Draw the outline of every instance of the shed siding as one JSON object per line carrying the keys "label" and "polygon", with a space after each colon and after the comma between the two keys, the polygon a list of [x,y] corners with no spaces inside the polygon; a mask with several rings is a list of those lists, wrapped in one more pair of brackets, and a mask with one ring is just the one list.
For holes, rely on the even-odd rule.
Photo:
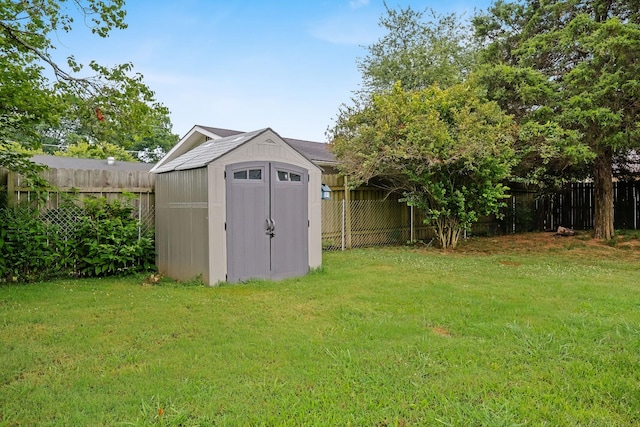
{"label": "shed siding", "polygon": [[158,259],[158,267],[160,272],[178,280],[190,280],[200,276],[206,282],[209,275],[208,223],[207,206],[208,195],[207,168],[182,171],[175,171],[158,175],[156,183],[156,247]]}

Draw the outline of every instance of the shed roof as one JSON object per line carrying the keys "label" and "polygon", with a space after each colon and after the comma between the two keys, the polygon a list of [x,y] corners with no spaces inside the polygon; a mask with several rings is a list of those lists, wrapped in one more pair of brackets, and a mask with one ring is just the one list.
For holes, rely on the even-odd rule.
{"label": "shed roof", "polygon": [[30,159],[35,163],[47,166],[50,168],[59,169],[92,170],[116,170],[139,171],[150,171],[154,165],[150,163],[132,162],[122,161],[116,160],[113,165],[109,165],[106,159],[91,159],[49,155],[35,155]]}
{"label": "shed roof", "polygon": [[[320,164],[335,163],[336,161],[334,154],[329,149],[329,145],[325,143],[282,137],[286,142],[312,162]],[[197,125],[199,127],[223,138],[244,133],[241,131],[212,127]]]}
{"label": "shed roof", "polygon": [[158,173],[167,172],[175,170],[185,170],[203,167],[220,157],[251,140],[257,136],[269,130],[269,127],[251,132],[234,134],[229,136],[214,140],[209,140],[184,154],[153,170]]}

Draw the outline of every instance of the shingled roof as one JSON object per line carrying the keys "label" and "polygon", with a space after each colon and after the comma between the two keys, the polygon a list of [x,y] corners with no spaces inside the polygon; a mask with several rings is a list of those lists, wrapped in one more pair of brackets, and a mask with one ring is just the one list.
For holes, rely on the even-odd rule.
{"label": "shingled roof", "polygon": [[[313,162],[317,164],[330,164],[336,162],[335,157],[329,149],[329,145],[325,143],[283,137],[282,139],[284,140],[296,150]],[[223,138],[238,135],[246,132],[241,131],[198,125],[196,126],[199,127]]]}
{"label": "shingled roof", "polygon": [[182,155],[155,169],[157,173],[167,172],[175,170],[188,170],[203,167],[218,158],[240,146],[269,129],[262,129],[252,132],[231,134],[225,137],[215,140],[208,141],[202,144]]}

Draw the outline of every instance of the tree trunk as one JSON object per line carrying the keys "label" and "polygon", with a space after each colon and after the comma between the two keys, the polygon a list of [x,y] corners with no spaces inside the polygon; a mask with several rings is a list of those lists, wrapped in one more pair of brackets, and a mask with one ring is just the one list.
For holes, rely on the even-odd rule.
{"label": "tree trunk", "polygon": [[460,222],[453,218],[448,218],[440,217],[436,219],[434,224],[437,237],[442,249],[455,249],[458,243],[463,230],[459,223]]}
{"label": "tree trunk", "polygon": [[594,178],[594,239],[610,240],[615,234],[613,221],[614,217],[613,204],[613,179],[612,154],[610,149],[604,149],[604,151],[599,153],[595,160],[593,172]]}

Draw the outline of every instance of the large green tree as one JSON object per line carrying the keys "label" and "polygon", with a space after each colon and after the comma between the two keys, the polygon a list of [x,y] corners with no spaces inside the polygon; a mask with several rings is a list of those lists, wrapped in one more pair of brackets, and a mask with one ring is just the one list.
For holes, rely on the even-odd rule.
{"label": "large green tree", "polygon": [[124,0],[0,0],[0,165],[26,174],[37,171],[26,155],[13,149],[16,142],[25,147],[37,148],[48,138],[66,145],[68,134],[81,135],[86,141],[96,144],[107,142],[129,148],[149,137],[167,120],[168,110],[155,100],[155,94],[143,83],[141,74],[134,74],[130,62],[109,68],[92,61],[83,67],[71,55],[64,64],[57,63],[52,56],[57,33],[72,31],[75,15],[97,36],[106,38],[111,30],[126,28]]}
{"label": "large green tree", "polygon": [[380,18],[379,25],[386,32],[379,40],[367,47],[367,55],[356,62],[363,77],[361,93],[366,96],[372,93],[388,91],[399,81],[404,90],[423,89],[437,82],[443,88],[462,82],[472,70],[476,60],[477,49],[472,42],[470,26],[457,14],[439,15],[432,10],[419,11],[410,7],[395,9],[386,6],[386,14]]}
{"label": "large green tree", "polygon": [[469,77],[476,63],[477,48],[473,45],[469,26],[456,14],[437,16],[431,11],[420,12],[409,7],[396,10],[388,8],[379,23],[386,31],[385,35],[369,47],[367,56],[357,62],[364,79],[361,88],[351,105],[342,105],[335,126],[327,132],[343,173],[349,175],[352,185],[380,178],[390,190],[402,192],[409,204],[423,209],[427,214],[427,222],[433,226],[443,248],[455,247],[462,232],[481,216],[498,212],[507,188],[501,183],[509,175],[513,159],[511,148],[513,128],[510,118],[502,113],[495,103],[483,101],[481,92]]}
{"label": "large green tree", "polygon": [[366,182],[375,178],[382,178],[392,186],[394,190],[403,192],[409,204],[423,209],[427,215],[427,223],[434,226],[439,242],[443,248],[455,248],[462,233],[481,216],[498,213],[507,189],[502,183],[509,176],[513,157],[511,149],[513,127],[511,118],[503,113],[496,103],[483,101],[480,93],[469,84],[458,84],[446,89],[433,85],[418,91],[404,91],[398,83],[389,91],[372,95],[370,100],[361,106],[343,107],[333,128],[329,133],[343,172],[348,173],[353,183]]}
{"label": "large green tree", "polygon": [[[515,115],[522,125],[521,142],[529,146],[528,159],[539,159],[552,176],[571,171],[568,177],[592,177],[595,188],[594,211],[594,238],[609,239],[614,235],[613,218],[613,161],[625,162],[631,152],[640,149],[640,130],[637,119],[640,111],[640,0],[527,0],[519,3],[496,2],[487,12],[475,18],[474,23],[478,35],[486,47],[485,59],[488,64],[481,75],[489,88],[489,94],[504,108]],[[530,169],[540,172],[540,167]]]}

